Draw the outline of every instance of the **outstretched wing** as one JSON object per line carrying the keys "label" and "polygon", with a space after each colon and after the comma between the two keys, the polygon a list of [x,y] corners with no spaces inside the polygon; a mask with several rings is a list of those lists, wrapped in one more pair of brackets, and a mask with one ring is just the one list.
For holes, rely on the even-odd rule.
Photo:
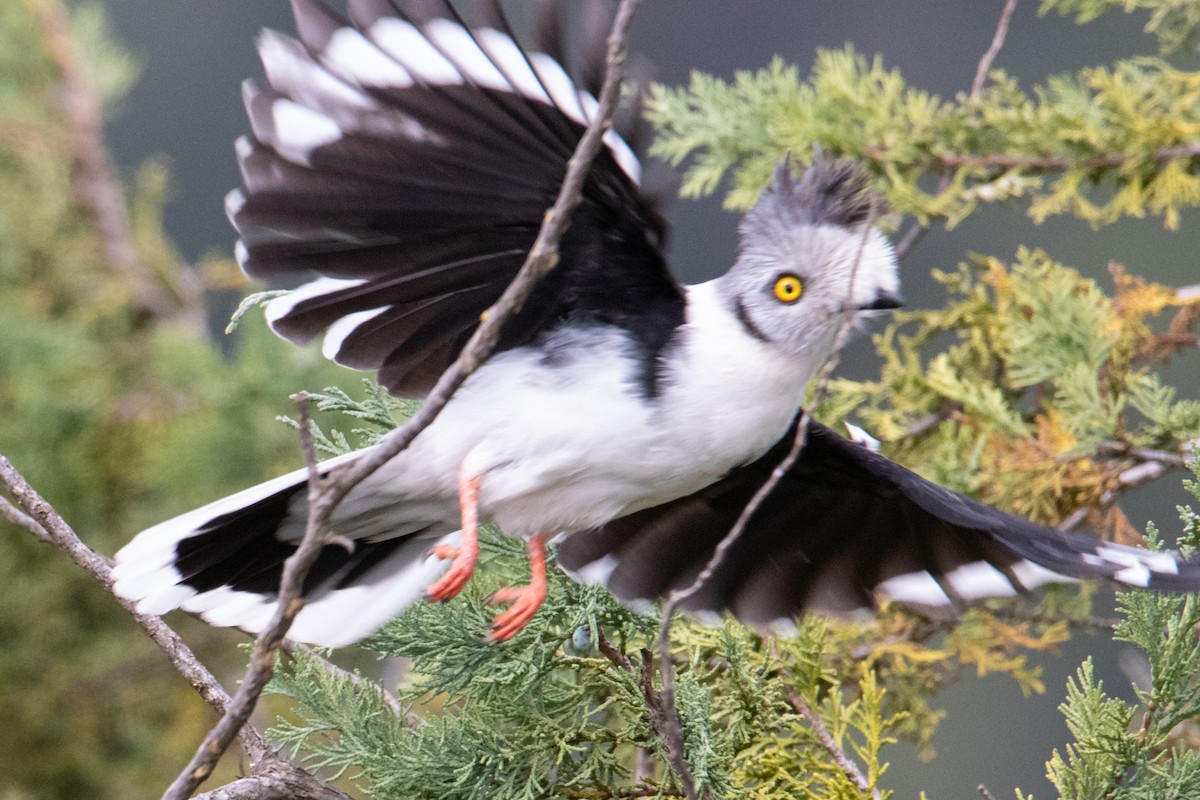
{"label": "outstretched wing", "polygon": [[[397,395],[421,396],[454,359],[486,311],[518,271],[557,192],[567,163],[597,105],[591,94],[578,89],[559,62],[545,53],[527,52],[516,43],[498,12],[486,16],[501,27],[472,28],[448,5],[438,13],[409,18],[387,0],[349,0],[347,21],[314,0],[292,0],[299,40],[266,30],[259,40],[266,84],[246,83],[244,93],[253,133],[236,144],[245,187],[230,194],[226,209],[241,238],[236,253],[245,272],[254,279],[283,284],[318,278],[268,305],[266,315],[276,333],[300,344],[324,335],[324,354],[349,367],[378,371],[381,383]],[[662,221],[638,188],[640,165],[625,141],[611,131],[588,176],[581,205],[561,246],[559,266],[504,331],[500,349],[520,346],[567,318],[628,328],[644,347],[656,353],[670,326],[638,329],[649,308],[661,318],[683,319],[683,296],[661,257]]]}
{"label": "outstretched wing", "polygon": [[[683,607],[696,611],[728,611],[744,621],[761,624],[791,618],[810,608],[839,612],[871,607],[877,594],[908,602],[937,605],[1015,594],[1046,583],[1096,577],[1166,591],[1192,591],[1200,587],[1200,562],[1184,560],[1175,552],[1152,552],[1103,542],[1085,535],[1064,533],[1003,512],[943,488],[817,423],[811,423],[801,456],[759,508],[710,580]],[[580,580],[605,583],[619,598],[653,600],[691,584],[757,491],[790,450],[796,426],[765,455],[697,493],[567,537],[558,550],[560,565]]]}

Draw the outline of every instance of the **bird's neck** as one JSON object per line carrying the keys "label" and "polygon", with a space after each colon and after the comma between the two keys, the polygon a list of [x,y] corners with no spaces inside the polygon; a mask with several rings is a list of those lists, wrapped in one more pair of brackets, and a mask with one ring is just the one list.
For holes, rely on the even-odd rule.
{"label": "bird's neck", "polygon": [[820,365],[803,363],[755,335],[738,316],[736,308],[720,290],[715,280],[687,288],[686,320],[678,335],[678,350],[663,400],[671,409],[671,416],[686,425],[703,426],[703,436],[711,440],[713,449],[751,459],[766,451],[786,430],[802,400],[804,388]]}

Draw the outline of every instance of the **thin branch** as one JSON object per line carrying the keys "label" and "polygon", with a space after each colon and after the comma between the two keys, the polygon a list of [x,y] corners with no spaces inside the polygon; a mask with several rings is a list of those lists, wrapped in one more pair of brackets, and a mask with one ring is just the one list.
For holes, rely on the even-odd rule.
{"label": "thin branch", "polygon": [[[647,707],[650,724],[662,743],[664,755],[673,769],[680,778],[683,789],[682,796],[693,799],[697,796],[693,777],[686,763],[681,737],[671,734],[670,725],[678,725],[663,693],[654,689],[652,671],[653,655],[649,650],[641,649],[642,660],[638,674],[638,683]],[[634,667],[629,657],[608,640],[602,629],[598,629],[597,648],[612,664],[631,675],[635,673]]]}
{"label": "thin branch", "polygon": [[355,800],[351,796],[321,781],[310,774],[278,761],[278,767],[269,768],[254,776],[238,780],[197,796],[197,800]]}
{"label": "thin branch", "polygon": [[[1006,0],[989,46],[980,59],[977,65],[969,96],[975,102],[981,98],[986,79],[1006,39],[1012,17],[1018,0]],[[928,231],[928,227],[915,219],[907,231],[898,241],[895,250],[897,258],[902,258]],[[941,178],[936,194],[940,194],[948,188],[951,179],[948,174]]]}
{"label": "thin branch", "polygon": [[53,544],[54,540],[41,524],[15,506],[6,498],[0,496],[0,517],[19,527],[23,527],[40,540],[47,543]]}
{"label": "thin branch", "polygon": [[294,644],[289,649],[294,652],[303,653],[305,657],[311,659],[327,673],[333,676],[350,682],[360,689],[375,693],[388,709],[398,718],[405,715],[398,699],[381,684],[375,681],[364,678],[356,672],[352,672],[343,668],[323,657],[312,648],[306,645]]}
{"label": "thin branch", "polygon": [[[664,732],[671,745],[681,753],[685,750],[674,701],[674,669],[670,654],[670,630],[674,614],[679,605],[702,588],[721,565],[732,546],[740,537],[760,506],[799,459],[805,445],[811,414],[810,408],[803,408],[800,413],[795,437],[790,451],[753,496],[728,533],[720,540],[706,565],[689,587],[671,592],[664,606],[657,642],[657,649],[659,654],[663,701],[669,711],[664,726]],[[812,400],[811,408],[819,407],[828,389],[829,381],[840,360],[840,353],[853,327],[855,312],[849,303],[839,326],[832,352],[822,368]],[[873,200],[863,227],[862,235],[851,270],[848,285],[854,286],[868,238],[874,227],[877,210]],[[680,775],[686,778],[684,786],[686,791],[691,775]],[[688,791],[689,800],[694,800],[697,796]]]}
{"label": "thin branch", "polygon": [[995,800],[994,796],[993,796],[985,785],[981,783],[977,786],[977,790],[983,799],[984,800]]}
{"label": "thin branch", "polygon": [[[554,206],[547,212],[537,238],[522,267],[496,304],[483,315],[482,321],[453,365],[443,374],[417,414],[351,465],[321,478],[310,452],[309,511],[305,534],[297,550],[285,563],[274,616],[258,638],[244,679],[228,711],[208,735],[189,764],[163,796],[163,800],[184,800],[211,774],[212,768],[250,715],[261,692],[272,675],[276,653],[303,602],[300,596],[304,577],[329,539],[330,520],[336,507],[354,487],[406,448],[439,414],[457,389],[485,362],[497,346],[503,327],[521,308],[539,282],[558,264],[558,245],[581,198],[589,167],[603,145],[603,137],[611,126],[614,110],[619,100],[628,33],[638,0],[621,0],[608,41],[607,71],[596,114],[568,163],[566,174]],[[301,400],[301,433],[307,434],[306,404]]]}
{"label": "thin branch", "polygon": [[[43,531],[45,539],[64,552],[111,593],[113,585],[112,568],[108,559],[88,548],[60,515],[34,490],[6,457],[0,455],[0,480],[18,504]],[[210,707],[223,714],[230,702],[230,697],[184,642],[159,617],[139,613],[133,602],[117,597],[118,601],[135,619],[147,634],[163,651],[174,666],[193,686]],[[249,758],[256,762],[273,752],[256,730],[247,728],[240,741]]]}
{"label": "thin branch", "polygon": [[[939,172],[970,168],[1020,169],[1037,172],[1058,172],[1074,168],[1095,169],[1120,167],[1128,163],[1132,157],[1123,153],[1103,153],[1080,158],[1056,155],[1014,155],[1006,153],[940,153],[919,159],[915,163],[930,171]],[[1160,147],[1148,156],[1148,160],[1163,162],[1200,157],[1200,142],[1189,142],[1183,144]],[[867,148],[867,155],[873,158],[884,158],[887,154],[887,148]]]}
{"label": "thin branch", "polygon": [[[284,563],[275,609],[270,621],[256,637],[251,657],[241,684],[218,723],[211,729],[187,765],[163,794],[163,800],[186,800],[211,774],[216,765],[234,739],[246,724],[256,705],[259,696],[274,674],[276,657],[295,618],[305,604],[301,596],[305,577],[330,539],[328,525],[310,513],[305,532],[297,549]],[[303,393],[295,396],[300,418],[300,434],[309,470],[308,488],[310,507],[324,487],[312,444],[308,396]]]}
{"label": "thin branch", "polygon": [[984,84],[995,60],[1003,46],[1006,38],[1011,20],[1017,4],[1017,0],[1006,0],[999,19],[990,44],[978,63],[970,93],[971,99],[979,99],[982,95]]}
{"label": "thin branch", "polygon": [[881,800],[881,792],[876,788],[872,788],[868,780],[857,766],[837,743],[818,714],[814,711],[801,694],[793,686],[787,686],[786,691],[788,699],[793,708],[808,721],[818,742],[845,776],[864,793],[869,793],[874,800]]}
{"label": "thin branch", "polygon": [[[0,509],[11,509],[15,514],[4,513],[5,518],[13,520],[36,536],[63,551],[111,594],[114,582],[111,561],[87,547],[64,519],[25,479],[6,457],[0,454],[0,481],[23,511],[0,497]],[[237,733],[238,740],[251,765],[252,775],[266,778],[265,786],[290,787],[286,792],[274,795],[228,794],[229,798],[300,797],[315,800],[351,800],[348,796],[328,786],[297,765],[279,756],[254,727],[245,724]],[[218,714],[224,714],[234,701],[182,639],[157,616],[140,613],[133,602],[114,595],[119,604],[126,609],[177,670]]]}

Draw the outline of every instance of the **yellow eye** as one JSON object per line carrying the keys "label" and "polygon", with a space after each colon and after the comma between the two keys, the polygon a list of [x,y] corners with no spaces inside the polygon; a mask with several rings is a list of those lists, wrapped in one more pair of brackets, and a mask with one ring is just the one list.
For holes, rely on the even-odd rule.
{"label": "yellow eye", "polygon": [[799,300],[803,292],[803,284],[801,280],[798,276],[789,273],[781,275],[776,279],[773,287],[773,291],[775,298],[784,303],[790,304]]}

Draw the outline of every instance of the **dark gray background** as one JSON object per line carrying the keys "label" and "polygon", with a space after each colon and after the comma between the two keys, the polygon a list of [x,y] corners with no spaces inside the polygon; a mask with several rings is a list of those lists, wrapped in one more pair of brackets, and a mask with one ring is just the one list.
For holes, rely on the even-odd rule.
{"label": "dark gray background", "polygon": [[[234,238],[223,215],[222,198],[238,181],[231,141],[248,129],[240,106],[239,82],[260,72],[251,40],[262,26],[292,31],[288,4],[282,0],[105,0],[120,38],[145,66],[142,79],[109,125],[108,135],[122,169],[131,171],[148,156],[166,155],[173,169],[173,199],[166,216],[168,231],[190,260],[210,251],[230,252]],[[776,53],[808,70],[817,47],[839,47],[850,41],[864,55],[883,54],[886,66],[898,68],[912,86],[946,96],[969,89],[977,61],[989,44],[1002,0],[892,0],[796,0],[645,0],[635,23],[633,46],[656,64],[658,80],[674,86],[684,82],[693,69],[730,77],[735,69],[759,69]],[[1078,636],[1058,657],[1045,659],[1048,694],[1024,701],[1011,679],[966,679],[942,696],[949,713],[937,736],[938,759],[920,765],[905,745],[891,750],[894,765],[885,782],[903,797],[915,797],[925,788],[932,798],[976,798],[976,785],[986,783],[997,798],[1010,797],[1014,785],[1043,797],[1053,794],[1043,777],[1045,760],[1068,734],[1057,710],[1066,678],[1085,655],[1095,651],[1105,685],[1127,693],[1128,681],[1116,666],[1116,650],[1101,637]],[[950,233],[935,229],[904,261],[903,277],[910,306],[936,305],[942,293],[929,277],[930,268],[951,268],[970,251],[1011,259],[1018,244],[1037,246],[1108,284],[1104,275],[1109,259],[1124,263],[1135,273],[1169,284],[1200,282],[1197,212],[1184,213],[1180,232],[1164,232],[1158,220],[1129,221],[1097,232],[1075,220],[1057,220],[1033,227],[1019,206],[980,213]],[[1082,28],[1057,17],[1038,18],[1034,0],[1023,0],[997,65],[1019,78],[1025,89],[1048,75],[1155,51],[1156,41],[1140,32],[1145,18],[1114,13]],[[695,282],[723,272],[732,261],[736,216],[720,210],[718,202],[679,201],[672,206],[672,264],[681,278]],[[1186,499],[1172,476],[1143,491],[1126,507],[1137,526],[1153,515],[1171,531],[1175,504]],[[1192,358],[1169,374],[1184,396],[1200,396],[1200,359]],[[842,374],[867,375],[875,368],[870,348],[861,340],[850,352]],[[1188,54],[1175,59],[1194,69],[1195,58]]]}

